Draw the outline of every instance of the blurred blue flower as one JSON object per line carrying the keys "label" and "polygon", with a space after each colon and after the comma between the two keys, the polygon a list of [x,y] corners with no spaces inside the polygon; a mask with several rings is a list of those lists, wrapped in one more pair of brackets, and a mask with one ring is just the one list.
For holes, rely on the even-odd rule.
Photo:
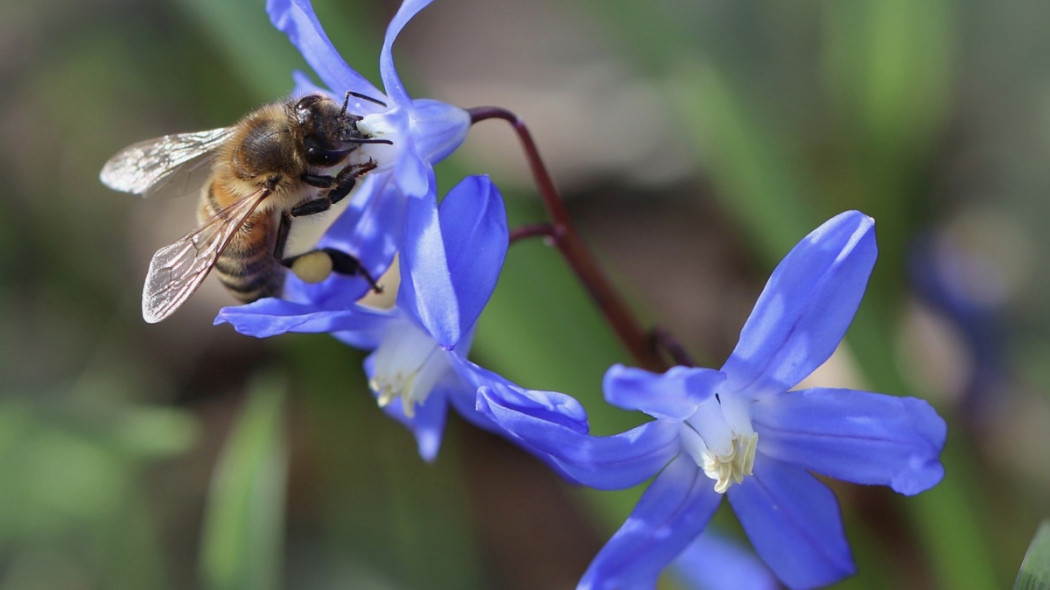
{"label": "blurred blue flower", "polygon": [[[470,116],[465,110],[436,100],[410,98],[395,70],[391,46],[405,24],[433,0],[405,0],[387,28],[380,57],[380,72],[385,92],[380,91],[342,59],[324,32],[308,0],[268,0],[267,9],[274,26],[286,34],[327,88],[320,88],[299,71],[294,74],[297,95],[322,93],[342,102],[348,91],[373,98],[376,102],[350,95],[348,110],[363,117],[357,128],[374,138],[390,140],[392,145],[376,144],[363,145],[354,155],[362,161],[372,160],[379,166],[367,174],[356,189],[347,210],[318,245],[353,254],[373,276],[379,276],[391,262],[402,230],[400,222],[405,198],[432,195],[436,192],[433,164],[446,157],[465,140],[470,124]],[[357,280],[356,296],[360,296],[367,287],[363,281]]]}
{"label": "blurred blue flower", "polygon": [[925,401],[844,389],[816,388],[788,391],[828,359],[842,338],[860,302],[876,257],[873,220],[858,212],[846,212],[828,221],[800,242],[775,269],[742,330],[739,343],[721,370],[676,367],[662,374],[616,365],[607,372],[603,385],[607,401],[625,409],[643,411],[656,419],[622,434],[595,438],[505,404],[499,390],[481,387],[477,407],[575,482],[602,489],[628,488],[656,475],[630,516],[590,565],[578,588],[653,588],[661,571],[701,533],[725,493],[758,554],[789,588],[811,588],[829,584],[855,572],[835,497],[810,471],[855,483],[887,485],[907,496],[936,485],[944,475],[938,456],[946,439],[946,424]]}
{"label": "blurred blue flower", "polygon": [[694,590],[776,590],[780,587],[772,573],[753,553],[724,537],[707,530],[691,543],[686,548],[672,563],[670,568],[675,578],[683,583],[685,587]]}
{"label": "blurred blue flower", "polygon": [[498,433],[501,429],[474,409],[478,387],[495,387],[507,394],[500,402],[537,415],[578,433],[587,432],[585,412],[575,400],[561,393],[529,392],[467,360],[474,327],[497,282],[508,246],[508,230],[502,196],[486,176],[471,176],[452,189],[439,206],[433,193],[409,200],[405,212],[406,234],[399,251],[401,278],[394,309],[374,309],[348,299],[336,283],[324,282],[308,302],[271,298],[221,310],[214,323],[230,322],[238,332],[259,338],[288,332],[331,333],[348,344],[374,351],[364,362],[371,387],[384,411],[407,425],[415,434],[422,457],[431,461],[438,453],[448,406],[454,407],[467,420],[480,427]]}
{"label": "blurred blue flower", "polygon": [[1007,302],[1005,280],[999,267],[985,256],[966,249],[959,239],[946,226],[921,233],[910,246],[908,272],[912,288],[919,299],[950,323],[954,331],[955,340],[969,357],[961,369],[964,373],[958,402],[964,416],[973,423],[988,423],[1003,406],[1002,401],[1010,393],[1008,369],[1004,351],[1008,348],[1003,319]]}

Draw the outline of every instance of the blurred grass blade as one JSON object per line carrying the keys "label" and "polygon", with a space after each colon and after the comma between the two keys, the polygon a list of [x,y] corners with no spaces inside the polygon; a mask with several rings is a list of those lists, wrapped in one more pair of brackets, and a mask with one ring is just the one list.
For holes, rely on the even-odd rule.
{"label": "blurred grass blade", "polygon": [[[291,72],[298,69],[313,74],[286,37],[270,24],[263,2],[244,0],[217,2],[206,0],[182,0],[178,2],[212,40],[215,46],[241,76],[240,82],[247,84],[260,100],[271,100],[282,97],[289,92],[292,83]],[[350,65],[373,80],[377,80],[377,67],[382,27],[375,26],[376,20],[368,3],[358,3],[353,9],[356,18],[346,18],[328,11],[327,2],[314,2],[324,25],[337,48],[345,58],[351,58]]]}
{"label": "blurred grass blade", "polygon": [[1044,590],[1050,587],[1050,520],[1043,520],[1024,558],[1014,586],[1014,590]]}
{"label": "blurred grass blade", "polygon": [[671,108],[711,177],[724,206],[748,233],[750,242],[768,261],[776,261],[813,227],[815,217],[806,196],[812,192],[803,188],[808,180],[798,173],[805,167],[791,155],[791,150],[781,139],[782,135],[768,119],[756,114],[761,104],[750,102],[714,65],[699,61],[682,61],[675,73],[675,84],[671,89]]}
{"label": "blurred grass blade", "polygon": [[205,515],[200,567],[203,587],[212,590],[258,590],[277,589],[280,583],[287,459],[282,418],[285,386],[283,379],[265,375],[253,382],[243,410],[232,430],[214,473]]}

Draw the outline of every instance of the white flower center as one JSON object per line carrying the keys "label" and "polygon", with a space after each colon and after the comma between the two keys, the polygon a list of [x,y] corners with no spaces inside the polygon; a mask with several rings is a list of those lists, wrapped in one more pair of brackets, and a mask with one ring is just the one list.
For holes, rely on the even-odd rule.
{"label": "white flower center", "polygon": [[715,481],[714,488],[717,493],[725,493],[731,485],[742,483],[744,477],[752,475],[759,435],[751,427],[749,411],[750,402],[731,395],[715,396],[701,404],[695,413],[682,424],[680,438],[684,452],[689,455],[709,478]]}
{"label": "white flower center", "polygon": [[725,493],[732,484],[742,483],[744,476],[753,475],[753,466],[758,437],[757,433],[752,433],[748,435],[738,435],[732,439],[732,451],[726,455],[716,454],[709,450],[702,454],[701,467],[706,475],[716,482],[714,488],[717,493]]}
{"label": "white flower center", "polygon": [[357,156],[362,162],[366,162],[370,159],[377,164],[377,169],[381,170],[392,166],[396,163],[399,152],[400,138],[402,130],[388,111],[366,115],[357,124],[358,130],[369,138],[388,140],[392,142],[391,144],[362,144],[357,151]]}
{"label": "white flower center", "polygon": [[415,405],[423,403],[438,382],[452,368],[446,356],[448,352],[440,348],[430,336],[406,319],[391,324],[375,353],[373,376],[369,384],[378,397],[379,406],[385,406],[397,398],[401,398],[405,415],[410,418],[414,416]]}

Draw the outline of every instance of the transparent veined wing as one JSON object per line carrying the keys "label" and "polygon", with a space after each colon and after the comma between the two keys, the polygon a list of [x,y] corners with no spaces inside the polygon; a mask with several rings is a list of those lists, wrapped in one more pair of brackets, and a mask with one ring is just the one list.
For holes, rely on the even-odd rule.
{"label": "transparent veined wing", "polygon": [[143,318],[149,323],[156,323],[168,317],[184,303],[199,287],[235,234],[259,205],[271,192],[266,189],[261,189],[238,200],[220,211],[185,236],[156,252],[151,261],[143,290],[142,307]]}
{"label": "transparent veined wing", "polygon": [[185,181],[185,187],[179,187],[179,194],[187,194],[203,184],[204,178],[199,176],[191,181],[190,178],[210,164],[218,147],[231,135],[233,127],[168,135],[136,143],[120,151],[107,161],[101,170],[100,179],[104,184],[115,190],[149,197],[154,196],[174,181],[181,178]]}

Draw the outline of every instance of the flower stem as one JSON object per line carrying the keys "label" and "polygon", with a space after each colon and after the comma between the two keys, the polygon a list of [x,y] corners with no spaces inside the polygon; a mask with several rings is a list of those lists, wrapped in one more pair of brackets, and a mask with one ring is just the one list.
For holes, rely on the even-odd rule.
{"label": "flower stem", "polygon": [[514,129],[521,143],[550,222],[549,226],[542,231],[530,231],[520,237],[546,235],[559,250],[619,338],[639,366],[654,371],[662,371],[668,369],[668,364],[661,356],[654,345],[654,339],[644,330],[619,293],[609,282],[573,225],[567,210],[540,155],[533,139],[523,120],[513,113],[500,107],[485,106],[468,109],[472,124],[491,119],[500,119],[508,122]]}
{"label": "flower stem", "polygon": [[676,338],[667,330],[657,326],[650,331],[650,335],[654,349],[661,350],[671,358],[675,365],[690,367],[697,366],[695,361]]}
{"label": "flower stem", "polygon": [[553,225],[549,223],[538,223],[536,224],[531,224],[518,227],[510,231],[509,238],[509,243],[512,244],[520,240],[536,237],[544,237],[548,239],[552,239],[556,231]]}

